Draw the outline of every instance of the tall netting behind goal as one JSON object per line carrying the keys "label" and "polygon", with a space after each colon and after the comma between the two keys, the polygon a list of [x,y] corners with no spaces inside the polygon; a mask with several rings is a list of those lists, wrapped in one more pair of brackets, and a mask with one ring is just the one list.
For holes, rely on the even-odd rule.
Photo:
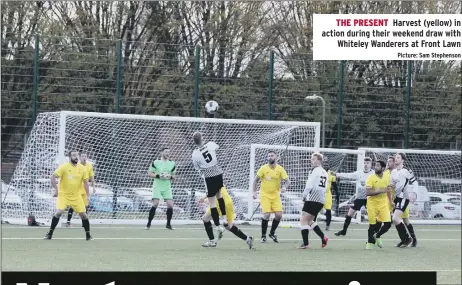
{"label": "tall netting behind goal", "polygon": [[410,217],[415,223],[442,224],[461,224],[461,212],[460,212],[462,168],[461,161],[461,151],[447,151],[423,150],[372,148],[361,148],[368,155],[374,159],[382,159],[386,161],[388,157],[394,155],[399,152],[405,153],[406,157],[405,166],[413,171],[418,183],[418,187],[414,189],[410,196]]}
{"label": "tall netting behind goal", "polygon": [[[356,171],[363,168],[364,151],[358,150],[337,149],[325,148],[320,149],[316,148],[265,144],[255,144],[251,146],[251,157],[249,173],[249,192],[246,194],[252,196],[252,186],[257,172],[260,167],[267,163],[267,154],[270,149],[277,153],[279,159],[278,163],[284,167],[288,174],[290,181],[290,185],[285,193],[281,194],[283,206],[283,222],[294,225],[298,223],[303,205],[302,196],[311,168],[311,155],[315,152],[319,152],[323,154],[325,162],[331,171],[336,172],[344,172],[348,173]],[[356,186],[355,181],[339,180],[339,196],[337,201],[336,196],[337,193],[333,193],[333,201],[332,212],[334,221],[343,221],[346,213],[349,207],[349,202],[356,193]],[[248,203],[246,211],[253,221],[260,220],[262,214],[259,205],[259,199],[254,200],[252,198]],[[320,215],[320,219],[324,219],[324,215]]]}
{"label": "tall netting behind goal", "polygon": [[[19,196],[20,202],[16,206],[2,209],[3,220],[13,223],[25,223],[30,214],[34,215],[39,222],[48,223],[54,211],[56,198],[52,198],[49,178],[58,164],[66,161],[66,153],[70,150],[86,151],[95,171],[96,193],[90,197],[89,215],[93,223],[128,223],[145,224],[151,204],[151,188],[152,182],[147,176],[148,166],[158,157],[160,149],[164,147],[170,147],[171,157],[177,164],[177,179],[173,182],[174,205],[173,223],[188,223],[197,222],[206,209],[206,205],[200,203],[199,199],[206,195],[204,182],[192,166],[191,155],[193,148],[192,135],[194,131],[201,131],[206,141],[214,141],[221,147],[218,151],[219,162],[225,170],[224,178],[226,185],[235,199],[236,208],[243,209],[242,202],[247,206],[248,196],[240,198],[239,193],[243,191],[248,192],[251,145],[257,143],[306,147],[319,147],[320,123],[191,118],[74,112],[63,111],[54,113],[41,113],[37,120],[13,177],[8,195]],[[157,210],[154,222],[164,223],[166,206],[162,200]],[[237,219],[245,219],[245,213],[237,211]]]}

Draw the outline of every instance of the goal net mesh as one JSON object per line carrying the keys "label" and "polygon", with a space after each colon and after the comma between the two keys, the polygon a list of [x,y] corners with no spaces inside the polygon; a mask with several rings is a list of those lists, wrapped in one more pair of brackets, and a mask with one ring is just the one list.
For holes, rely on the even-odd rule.
{"label": "goal net mesh", "polygon": [[424,222],[441,223],[460,223],[460,204],[462,169],[460,151],[443,151],[421,150],[385,149],[364,149],[367,155],[376,160],[380,159],[386,161],[389,156],[393,156],[399,152],[405,153],[406,157],[405,166],[413,171],[418,183],[418,188],[411,191],[410,198],[410,218],[416,220]]}
{"label": "goal net mesh", "polygon": [[[61,112],[40,114],[32,131],[25,149],[15,171],[8,193],[2,193],[2,201],[10,206],[2,209],[3,220],[23,224],[31,213],[38,221],[48,223],[55,209],[56,198],[51,197],[51,189],[49,178],[60,162],[65,162],[65,153],[70,150],[85,151],[95,170],[96,192],[90,199],[89,217],[93,222],[106,223],[145,223],[151,205],[152,189],[152,180],[147,177],[148,166],[158,157],[160,149],[164,147],[170,147],[171,158],[177,165],[177,178],[173,184],[174,206],[173,223],[197,222],[206,209],[206,205],[198,202],[205,194],[204,182],[192,165],[191,156],[193,148],[192,135],[194,131],[201,131],[206,141],[213,140],[221,147],[218,151],[219,162],[225,171],[224,177],[226,186],[232,191],[248,193],[251,145],[257,143],[311,147],[319,147],[319,123],[279,122],[182,118],[67,112],[63,123]],[[165,202],[161,200],[153,223],[164,223],[166,208]],[[243,200],[235,198],[237,218],[245,219],[244,213],[238,211],[245,208],[241,203],[247,205],[248,195]]]}
{"label": "goal net mesh", "polygon": [[[329,149],[319,149],[304,147],[295,147],[289,146],[286,150],[286,146],[280,145],[264,145],[260,144],[253,146],[253,159],[251,163],[250,175],[249,179],[253,181],[259,168],[267,162],[267,154],[269,150],[274,150],[277,154],[279,159],[278,163],[283,166],[288,174],[290,181],[290,185],[285,193],[281,193],[281,198],[283,206],[283,216],[282,220],[286,222],[298,224],[303,205],[302,196],[311,168],[311,155],[317,151],[323,153],[325,164],[332,172],[355,172],[358,168],[358,161],[361,161],[363,152],[355,150]],[[339,180],[338,186],[339,190],[339,196],[337,201],[336,197],[336,193],[333,192],[333,198],[332,213],[333,217],[344,217],[348,210],[350,198],[356,194],[355,181],[343,180]],[[251,205],[249,202],[250,211],[247,211],[253,216],[252,220],[258,220],[262,217],[261,207],[259,207],[259,199],[256,199]],[[334,220],[344,220],[341,218]],[[324,218],[321,214],[320,219]]]}

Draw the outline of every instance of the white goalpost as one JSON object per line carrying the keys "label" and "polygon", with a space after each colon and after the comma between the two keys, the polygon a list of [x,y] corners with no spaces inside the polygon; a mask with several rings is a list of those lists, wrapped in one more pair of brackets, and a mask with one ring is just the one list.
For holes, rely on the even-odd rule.
{"label": "white goalpost", "polygon": [[[262,215],[258,199],[254,200],[252,197],[253,193],[253,183],[259,167],[267,163],[267,151],[272,150],[278,154],[279,159],[278,163],[282,165],[286,170],[289,176],[291,182],[287,192],[281,194],[281,198],[283,205],[283,216],[281,225],[290,226],[298,226],[301,212],[303,205],[302,196],[311,168],[310,161],[312,153],[319,152],[323,154],[331,171],[338,172],[344,172],[348,173],[363,169],[364,151],[360,150],[356,150],[325,148],[308,147],[265,144],[252,144],[250,152],[250,160],[248,192],[247,191],[248,198],[247,213],[246,217],[249,224],[259,224]],[[351,199],[356,193],[356,181],[341,180],[339,184],[339,208],[334,198],[334,201],[332,210],[333,214],[332,221],[344,221],[344,217],[348,211]],[[325,215],[320,214],[319,219],[325,219]]]}
{"label": "white goalpost", "polygon": [[[145,224],[151,204],[151,190],[152,180],[147,177],[147,171],[150,164],[157,158],[162,147],[170,147],[171,159],[176,162],[178,178],[173,182],[174,207],[173,224],[201,223],[200,218],[208,206],[198,201],[205,195],[205,187],[202,179],[192,166],[191,155],[193,150],[192,133],[200,130],[207,141],[214,141],[221,147],[218,151],[219,161],[225,172],[224,177],[226,185],[234,199],[237,220],[245,221],[249,212],[248,177],[252,159],[251,154],[251,146],[258,143],[271,145],[319,148],[320,134],[320,122],[271,121],[176,117],[61,111],[39,114],[21,158],[16,168],[7,193],[2,193],[2,202],[14,196],[17,203],[10,203],[8,207],[2,207],[2,220],[14,224],[26,224],[28,215],[34,215],[38,222],[48,224],[55,210],[55,198],[51,197],[50,176],[59,164],[66,161],[66,153],[71,150],[85,151],[95,170],[96,192],[90,199],[89,216],[92,224]],[[161,200],[153,224],[165,224],[165,202]]]}
{"label": "white goalpost", "polygon": [[460,209],[462,178],[461,151],[416,150],[412,149],[363,148],[358,148],[363,151],[375,161],[379,159],[387,161],[388,157],[399,152],[405,153],[406,159],[404,165],[413,171],[419,185],[414,189],[410,196],[410,218],[414,224],[434,224],[438,225],[447,224],[461,224],[461,213]]}

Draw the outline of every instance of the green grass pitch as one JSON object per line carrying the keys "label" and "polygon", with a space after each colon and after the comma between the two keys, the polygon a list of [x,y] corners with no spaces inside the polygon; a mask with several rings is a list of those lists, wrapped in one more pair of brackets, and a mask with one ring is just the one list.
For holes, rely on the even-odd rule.
{"label": "green grass pitch", "polygon": [[399,249],[394,247],[398,237],[394,227],[383,237],[384,248],[365,251],[366,225],[352,225],[346,237],[336,237],[333,233],[340,228],[341,224],[334,223],[331,230],[326,233],[330,239],[327,248],[321,249],[321,241],[314,233],[310,233],[311,250],[307,251],[295,249],[302,242],[299,229],[280,228],[277,232],[280,241],[279,245],[270,241],[266,245],[259,242],[260,228],[255,226],[239,226],[245,233],[255,237],[255,250],[249,250],[246,244],[227,231],[216,248],[202,248],[201,244],[207,240],[202,226],[177,226],[174,231],[170,231],[161,226],[155,226],[147,232],[142,226],[92,226],[92,234],[95,240],[89,243],[85,240],[83,231],[77,220],[72,228],[57,228],[53,240],[41,240],[48,228],[42,227],[23,227],[7,225],[2,225],[2,271],[41,271],[45,270],[80,271],[206,271],[210,259],[224,261],[216,270],[231,271],[403,271],[438,271],[438,284],[461,284],[461,226],[432,226],[414,225],[419,242],[418,248]]}

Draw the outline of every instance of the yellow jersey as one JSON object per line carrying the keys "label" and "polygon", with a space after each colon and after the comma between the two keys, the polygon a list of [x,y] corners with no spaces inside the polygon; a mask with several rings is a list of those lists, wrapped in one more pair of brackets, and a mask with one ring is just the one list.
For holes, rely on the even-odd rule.
{"label": "yellow jersey", "polygon": [[[85,165],[82,164],[82,165],[86,170],[88,174],[89,179],[92,179],[94,176],[94,172],[92,164],[91,164],[88,162],[87,161]],[[86,192],[84,186],[83,188],[83,184],[82,182],[81,193],[86,195]]]}
{"label": "yellow jersey", "polygon": [[328,195],[332,195],[331,191],[332,183],[336,182],[336,176],[332,174],[332,173],[329,169],[328,174],[327,185],[326,190],[326,194]]}
{"label": "yellow jersey", "polygon": [[[377,189],[383,189],[388,187],[390,183],[390,177],[384,174],[380,177],[376,174],[375,173],[367,177],[366,184],[366,189],[371,187],[374,191]],[[388,200],[387,195],[386,193],[382,193],[374,196],[368,196],[367,201],[367,203],[382,204],[387,205],[389,204]]]}
{"label": "yellow jersey", "polygon": [[66,162],[59,167],[54,171],[54,175],[60,179],[59,184],[59,195],[70,197],[81,195],[80,191],[83,186],[83,182],[87,181],[89,179],[88,172],[82,164],[78,163],[75,165],[69,162]]}
{"label": "yellow jersey", "polygon": [[262,166],[261,166],[257,173],[257,177],[261,180],[260,193],[260,197],[273,197],[278,195],[280,190],[280,186],[281,180],[287,180],[288,176],[284,168],[278,164],[273,168],[267,164]]}

